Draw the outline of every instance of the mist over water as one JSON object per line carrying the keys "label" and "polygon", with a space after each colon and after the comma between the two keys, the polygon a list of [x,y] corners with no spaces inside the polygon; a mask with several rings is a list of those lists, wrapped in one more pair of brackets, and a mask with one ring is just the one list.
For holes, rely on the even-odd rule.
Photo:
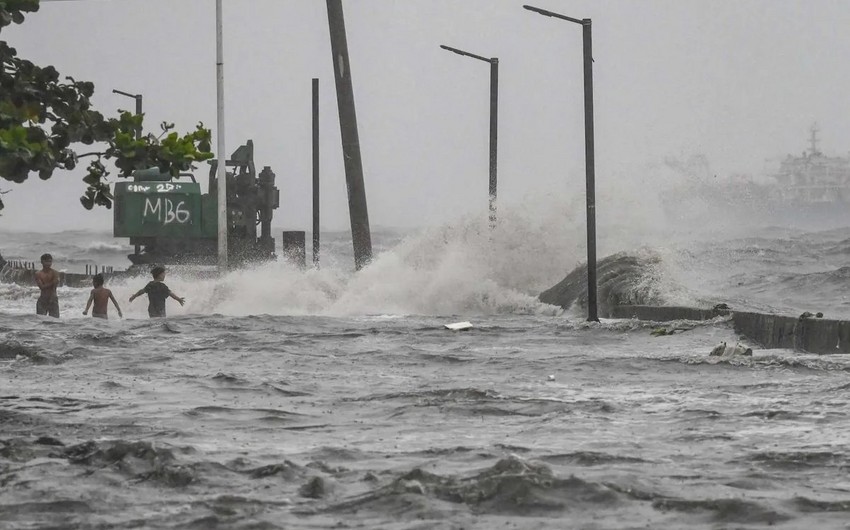
{"label": "mist over water", "polygon": [[[497,227],[490,231],[484,211],[467,214],[446,225],[414,230],[373,230],[374,262],[355,275],[350,237],[345,231],[322,234],[321,267],[301,270],[282,259],[230,272],[223,277],[202,279],[173,267],[165,280],[173,291],[187,298],[186,307],[169,306],[169,314],[346,316],[363,315],[440,315],[559,314],[559,309],[537,302],[536,297],[586,260],[585,204],[583,194],[570,197],[529,195],[522,203],[499,206]],[[690,216],[663,203],[660,196],[675,177],[670,171],[650,168],[637,171],[631,184],[612,186],[603,182],[598,192],[597,242],[599,259],[618,252],[647,257],[648,265],[632,286],[670,304],[708,306],[722,302],[738,308],[789,312],[819,310],[836,317],[850,316],[850,305],[840,291],[850,252],[850,230],[807,232],[744,222],[721,218],[709,223],[699,211]],[[8,259],[36,261],[42,252],[52,252],[58,270],[79,271],[94,264],[125,268],[130,247],[106,233],[72,232],[49,234],[5,233],[0,251]],[[37,289],[1,284],[6,311],[30,313]],[[150,280],[144,274],[134,279],[111,281],[109,286],[121,302]],[[84,307],[88,289],[61,288],[62,307]],[[129,317],[146,318],[145,302],[140,300],[124,307]],[[645,188],[648,180],[659,183],[656,189]],[[312,251],[308,243],[308,265]]]}
{"label": "mist over water", "polygon": [[[344,233],[324,234],[320,269],[300,270],[282,259],[231,272],[221,278],[201,280],[182,274],[177,267],[169,273],[165,282],[176,292],[187,298],[187,307],[174,309],[173,314],[204,314],[217,313],[229,315],[269,314],[286,315],[422,314],[432,315],[552,312],[534,300],[538,293],[557,281],[583,257],[582,235],[575,227],[571,234],[564,234],[568,219],[550,203],[541,208],[502,209],[497,230],[490,231],[485,217],[468,216],[448,225],[401,234],[378,230],[374,232],[375,249],[373,262],[359,274],[353,275],[350,238]],[[1,250],[8,259],[54,248],[55,266],[60,269],[81,255],[90,255],[92,249],[107,254],[105,263],[115,263],[130,250],[117,242],[109,244],[99,236],[93,243],[85,233],[52,234],[49,241]],[[147,279],[116,281],[109,285],[124,300]],[[69,288],[63,297],[67,304],[83,295]]]}

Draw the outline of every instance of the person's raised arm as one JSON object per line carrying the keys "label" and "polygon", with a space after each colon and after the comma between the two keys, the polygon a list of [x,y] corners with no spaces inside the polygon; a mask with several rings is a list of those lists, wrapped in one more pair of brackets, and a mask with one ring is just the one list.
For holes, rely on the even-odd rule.
{"label": "person's raised arm", "polygon": [[183,306],[185,302],[185,298],[177,296],[176,294],[170,291],[169,292],[169,296],[179,302],[181,306]]}
{"label": "person's raised arm", "polygon": [[136,298],[140,296],[145,293],[146,289],[147,288],[143,288],[141,289],[130,297],[129,300],[131,302]]}
{"label": "person's raised arm", "polygon": [[94,291],[93,289],[88,300],[84,312],[83,310],[83,315],[87,315],[90,308],[93,302],[94,298]]}
{"label": "person's raised arm", "polygon": [[123,318],[123,315],[121,310],[117,302],[117,301],[111,291],[110,290],[109,297],[109,298],[113,303],[118,313],[119,317]]}

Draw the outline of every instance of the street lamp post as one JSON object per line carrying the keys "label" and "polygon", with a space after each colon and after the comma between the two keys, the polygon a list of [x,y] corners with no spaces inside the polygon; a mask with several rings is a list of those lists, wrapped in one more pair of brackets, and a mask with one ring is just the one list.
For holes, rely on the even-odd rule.
{"label": "street lamp post", "polygon": [[588,321],[598,321],[597,308],[596,236],[595,207],[595,176],[593,111],[592,48],[591,18],[577,19],[525,4],[523,8],[542,15],[580,24],[583,30],[584,88],[585,117],[586,191],[587,227],[587,280],[588,302]]}
{"label": "street lamp post", "polygon": [[440,45],[441,48],[460,55],[470,57],[490,64],[490,132],[489,155],[489,223],[491,229],[495,227],[496,219],[497,175],[497,145],[498,123],[498,74],[499,62],[498,58],[487,58],[455,48],[444,45]]}
{"label": "street lamp post", "polygon": [[[143,96],[139,94],[131,94],[117,89],[113,89],[112,92],[114,93],[132,98],[135,100],[135,115],[142,115],[142,102]],[[136,131],[136,139],[140,139],[142,134],[142,127],[138,127]]]}
{"label": "street lamp post", "polygon": [[[136,115],[142,115],[142,94],[131,94],[117,89],[113,89],[112,93],[114,93],[132,98],[135,100],[135,111]],[[136,130],[136,140],[140,139],[142,135],[142,126],[138,126]],[[136,256],[140,253],[141,247],[138,243],[134,247]]]}
{"label": "street lamp post", "polygon": [[319,102],[319,78],[312,78],[312,149],[313,161],[312,165],[313,173],[312,187],[313,191],[313,223],[312,227],[313,247],[313,263],[316,268],[319,268],[320,252],[320,157]]}

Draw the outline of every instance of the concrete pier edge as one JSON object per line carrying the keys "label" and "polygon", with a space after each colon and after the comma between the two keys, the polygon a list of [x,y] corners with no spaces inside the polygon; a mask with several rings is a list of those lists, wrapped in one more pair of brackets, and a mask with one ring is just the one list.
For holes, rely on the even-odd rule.
{"label": "concrete pier edge", "polygon": [[646,320],[663,322],[677,320],[708,320],[722,316],[729,316],[735,331],[746,339],[764,348],[784,348],[807,353],[826,354],[850,353],[850,321],[836,320],[811,317],[804,318],[762,313],[737,311],[726,309],[705,309],[675,306],[620,305],[610,308],[609,317],[614,318]]}

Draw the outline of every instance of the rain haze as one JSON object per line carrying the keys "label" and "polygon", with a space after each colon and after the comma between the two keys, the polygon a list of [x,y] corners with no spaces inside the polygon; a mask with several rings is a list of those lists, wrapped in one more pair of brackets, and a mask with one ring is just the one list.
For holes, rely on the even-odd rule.
{"label": "rain haze", "polygon": [[[464,214],[487,210],[489,76],[487,64],[441,50],[440,43],[500,60],[499,129],[499,206],[535,201],[540,196],[577,197],[584,192],[584,168],[581,27],[524,10],[520,2],[499,0],[357,0],[344,3],[370,220],[373,226],[416,227],[443,223]],[[842,1],[737,1],[543,2],[533,5],[593,21],[597,176],[601,224],[619,208],[642,207],[634,192],[664,187],[651,170],[663,158],[704,154],[717,174],[764,172],[765,160],[804,150],[811,123],[819,123],[824,152],[843,155],[850,146],[848,76],[835,60],[850,55],[850,4]],[[343,229],[349,226],[326,12],[324,2],[265,0],[224,1],[225,109],[227,154],[249,138],[254,140],[257,166],[272,166],[282,194],[274,225],[290,229],[309,229],[311,199],[311,78],[320,78],[322,228]],[[200,121],[216,133],[215,4],[201,0],[93,0],[47,2],[21,26],[4,29],[4,36],[23,58],[56,66],[62,74],[95,82],[94,106],[106,114],[134,107],[131,99],[111,93],[112,88],[143,95],[147,131],[157,132],[160,121],[175,122],[179,131],[189,131]],[[46,183],[33,176],[22,185],[9,184],[0,226],[9,230],[110,229],[110,210],[84,211],[77,200],[84,188],[79,171],[57,173]],[[623,189],[636,200],[605,204],[605,193]],[[207,164],[195,171],[206,182]]]}

